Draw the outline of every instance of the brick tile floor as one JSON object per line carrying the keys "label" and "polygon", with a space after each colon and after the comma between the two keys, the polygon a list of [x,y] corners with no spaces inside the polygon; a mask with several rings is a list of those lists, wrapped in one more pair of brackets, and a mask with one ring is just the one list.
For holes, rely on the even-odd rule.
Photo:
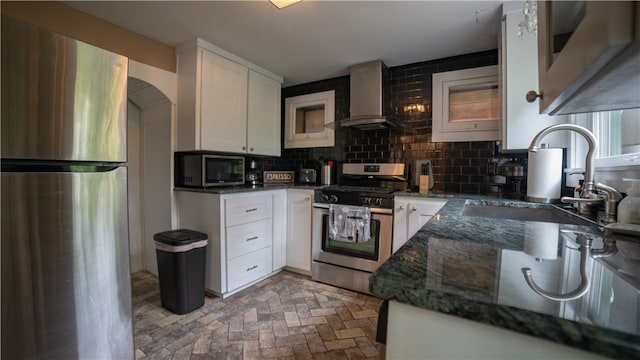
{"label": "brick tile floor", "polygon": [[132,273],[132,287],[134,306],[134,331],[136,351],[136,359],[365,359],[379,359],[375,337],[378,311],[381,299],[315,282],[308,277],[284,271],[226,299],[207,296],[203,307],[189,314],[177,315],[161,307],[158,277],[148,272]]}

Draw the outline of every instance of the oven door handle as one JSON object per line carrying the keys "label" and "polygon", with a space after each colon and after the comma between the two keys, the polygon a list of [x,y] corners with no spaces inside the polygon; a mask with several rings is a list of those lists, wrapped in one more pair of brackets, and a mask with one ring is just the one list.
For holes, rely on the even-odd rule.
{"label": "oven door handle", "polygon": [[[393,213],[393,209],[371,207],[370,210],[371,214],[375,214],[392,215]],[[328,210],[329,208],[329,204],[321,203],[313,203],[313,208],[324,209]]]}

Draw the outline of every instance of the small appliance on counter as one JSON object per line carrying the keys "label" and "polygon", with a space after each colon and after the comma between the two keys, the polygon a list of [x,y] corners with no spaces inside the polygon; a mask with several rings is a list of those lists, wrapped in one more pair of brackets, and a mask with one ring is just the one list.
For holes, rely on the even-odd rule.
{"label": "small appliance on counter", "polygon": [[487,170],[487,183],[486,194],[492,196],[500,198],[515,199],[522,200],[525,196],[527,184],[527,174],[526,170],[527,156],[526,152],[521,154],[510,154],[508,157],[504,157],[490,161]]}
{"label": "small appliance on counter", "polygon": [[249,170],[247,171],[246,178],[246,184],[254,186],[263,184],[262,183],[262,175],[258,168],[258,166],[256,160],[251,160],[249,163]]}
{"label": "small appliance on counter", "polygon": [[321,172],[321,184],[324,185],[332,185],[336,184],[336,162],[332,160],[328,160],[327,163],[322,165]]}
{"label": "small appliance on counter", "polygon": [[208,188],[206,187],[245,185],[245,160],[243,156],[223,155],[201,151],[189,151],[187,152],[175,152],[174,157],[174,178],[176,186],[181,187]]}
{"label": "small appliance on counter", "polygon": [[563,170],[566,166],[565,153],[564,149],[560,148],[548,148],[546,144],[542,144],[536,153],[529,153],[527,180],[527,184],[526,201],[542,203],[559,203],[562,195],[562,189],[564,181],[564,175]]}
{"label": "small appliance on counter", "polygon": [[316,170],[314,169],[303,168],[299,170],[298,182],[302,184],[316,184]]}

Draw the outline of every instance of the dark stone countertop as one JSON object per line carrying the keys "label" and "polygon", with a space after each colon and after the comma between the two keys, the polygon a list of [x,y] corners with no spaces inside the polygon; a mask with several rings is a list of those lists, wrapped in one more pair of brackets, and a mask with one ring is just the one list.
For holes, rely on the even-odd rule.
{"label": "dark stone countertop", "polygon": [[[505,205],[515,214],[519,207],[549,208],[549,205],[477,196],[405,193],[396,193],[395,196],[408,196],[450,198],[449,202],[414,236],[370,277],[370,290],[376,296],[530,335],[614,358],[640,358],[640,243],[640,239],[626,236],[606,234],[595,223],[581,220],[579,225],[516,220],[461,215],[465,204],[478,205]],[[531,268],[533,280],[543,289],[551,292],[566,293],[576,289],[580,283],[580,249],[585,249],[589,238],[592,242],[590,254],[586,262],[592,269],[589,277],[592,281],[589,291],[579,299],[566,301],[548,300],[537,294],[527,285],[521,268]],[[611,249],[613,243],[618,251],[608,257],[604,247]],[[556,219],[565,218],[561,213]]]}
{"label": "dark stone countertop", "polygon": [[299,184],[267,184],[265,185],[250,185],[228,186],[202,188],[180,187],[175,187],[173,191],[180,191],[195,192],[215,194],[232,194],[250,192],[277,190],[286,189],[303,189],[314,190],[323,186],[319,185]]}

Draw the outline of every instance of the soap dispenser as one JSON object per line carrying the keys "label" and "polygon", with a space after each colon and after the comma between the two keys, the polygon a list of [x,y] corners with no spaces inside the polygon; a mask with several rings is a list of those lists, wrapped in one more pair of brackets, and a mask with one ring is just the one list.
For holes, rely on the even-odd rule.
{"label": "soap dispenser", "polygon": [[636,224],[640,225],[640,179],[633,179],[625,178],[624,181],[631,181],[632,185],[626,192],[626,197],[622,199],[618,205],[618,216],[617,220],[619,223]]}

